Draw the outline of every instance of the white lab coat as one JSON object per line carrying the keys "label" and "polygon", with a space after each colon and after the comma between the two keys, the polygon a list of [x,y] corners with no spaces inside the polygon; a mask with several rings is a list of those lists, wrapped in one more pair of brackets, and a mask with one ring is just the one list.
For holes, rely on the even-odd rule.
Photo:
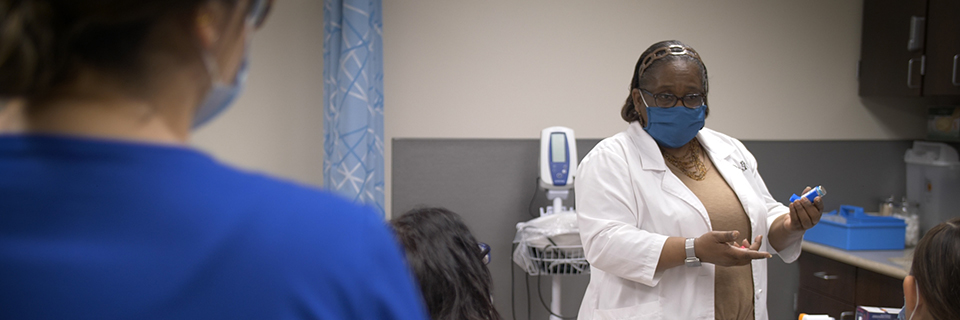
{"label": "white lab coat", "polygon": [[[626,131],[601,141],[580,163],[575,183],[578,220],[585,254],[591,265],[590,281],[579,311],[579,320],[602,319],[714,319],[714,302],[715,266],[706,262],[699,267],[680,266],[659,273],[655,272],[663,246],[668,236],[697,237],[712,230],[711,221],[702,203],[668,168],[656,143],[637,122],[632,122]],[[757,170],[756,160],[738,140],[704,127],[697,136],[716,168],[737,195],[749,217],[753,236],[764,235],[762,250],[775,254],[788,263],[797,259],[800,253],[800,240],[777,253],[766,241],[770,226],[776,217],[789,212],[789,208],[772,198]],[[767,260],[752,261],[756,320],[767,320]]]}

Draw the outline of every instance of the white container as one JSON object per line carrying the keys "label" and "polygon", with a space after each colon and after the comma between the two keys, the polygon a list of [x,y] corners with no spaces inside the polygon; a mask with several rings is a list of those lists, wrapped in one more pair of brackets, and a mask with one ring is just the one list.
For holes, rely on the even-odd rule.
{"label": "white container", "polygon": [[943,143],[915,141],[912,148],[907,150],[904,157],[906,164],[906,195],[908,199],[919,202],[920,235],[939,223],[954,217],[960,216],[960,161],[956,150],[948,145]]}

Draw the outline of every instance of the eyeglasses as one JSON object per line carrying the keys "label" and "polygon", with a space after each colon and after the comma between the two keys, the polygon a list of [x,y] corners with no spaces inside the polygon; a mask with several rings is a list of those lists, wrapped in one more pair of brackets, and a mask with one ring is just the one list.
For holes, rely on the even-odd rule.
{"label": "eyeglasses", "polygon": [[480,255],[481,259],[484,264],[489,264],[490,260],[491,260],[490,253],[491,247],[485,243],[481,242],[479,243],[480,251]]}
{"label": "eyeglasses", "polygon": [[[642,92],[653,97],[656,107],[661,107],[666,108],[675,106],[677,101],[680,100],[683,106],[690,108],[695,108],[704,104],[705,99],[705,95],[701,94],[689,94],[682,97],[679,97],[673,94],[667,93],[662,93],[654,94],[646,90],[637,88]],[[643,100],[644,104],[649,105],[641,95],[641,99]]]}
{"label": "eyeglasses", "polygon": [[248,11],[246,16],[248,20],[252,22],[253,26],[258,29],[262,26],[271,10],[274,0],[252,0],[249,4]]}

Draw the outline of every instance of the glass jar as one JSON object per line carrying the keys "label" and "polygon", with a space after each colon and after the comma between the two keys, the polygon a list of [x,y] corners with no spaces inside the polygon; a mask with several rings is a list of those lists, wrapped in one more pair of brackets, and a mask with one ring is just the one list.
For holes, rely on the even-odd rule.
{"label": "glass jar", "polygon": [[905,247],[913,247],[918,243],[920,234],[919,229],[919,207],[918,203],[909,200],[903,196],[900,206],[895,208],[893,216],[904,220],[906,224],[905,237]]}
{"label": "glass jar", "polygon": [[879,209],[878,211],[878,215],[883,216],[891,216],[898,209],[895,203],[895,199],[893,195],[891,195],[880,203]]}

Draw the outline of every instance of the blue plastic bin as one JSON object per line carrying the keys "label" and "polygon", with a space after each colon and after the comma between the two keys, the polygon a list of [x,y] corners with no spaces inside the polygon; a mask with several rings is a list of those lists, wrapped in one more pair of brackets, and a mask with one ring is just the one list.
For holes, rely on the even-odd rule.
{"label": "blue plastic bin", "polygon": [[891,217],[871,216],[864,213],[863,208],[854,206],[842,205],[839,210],[823,214],[818,224],[805,232],[804,240],[818,243],[846,250],[904,250],[905,230],[906,224],[902,219]]}

